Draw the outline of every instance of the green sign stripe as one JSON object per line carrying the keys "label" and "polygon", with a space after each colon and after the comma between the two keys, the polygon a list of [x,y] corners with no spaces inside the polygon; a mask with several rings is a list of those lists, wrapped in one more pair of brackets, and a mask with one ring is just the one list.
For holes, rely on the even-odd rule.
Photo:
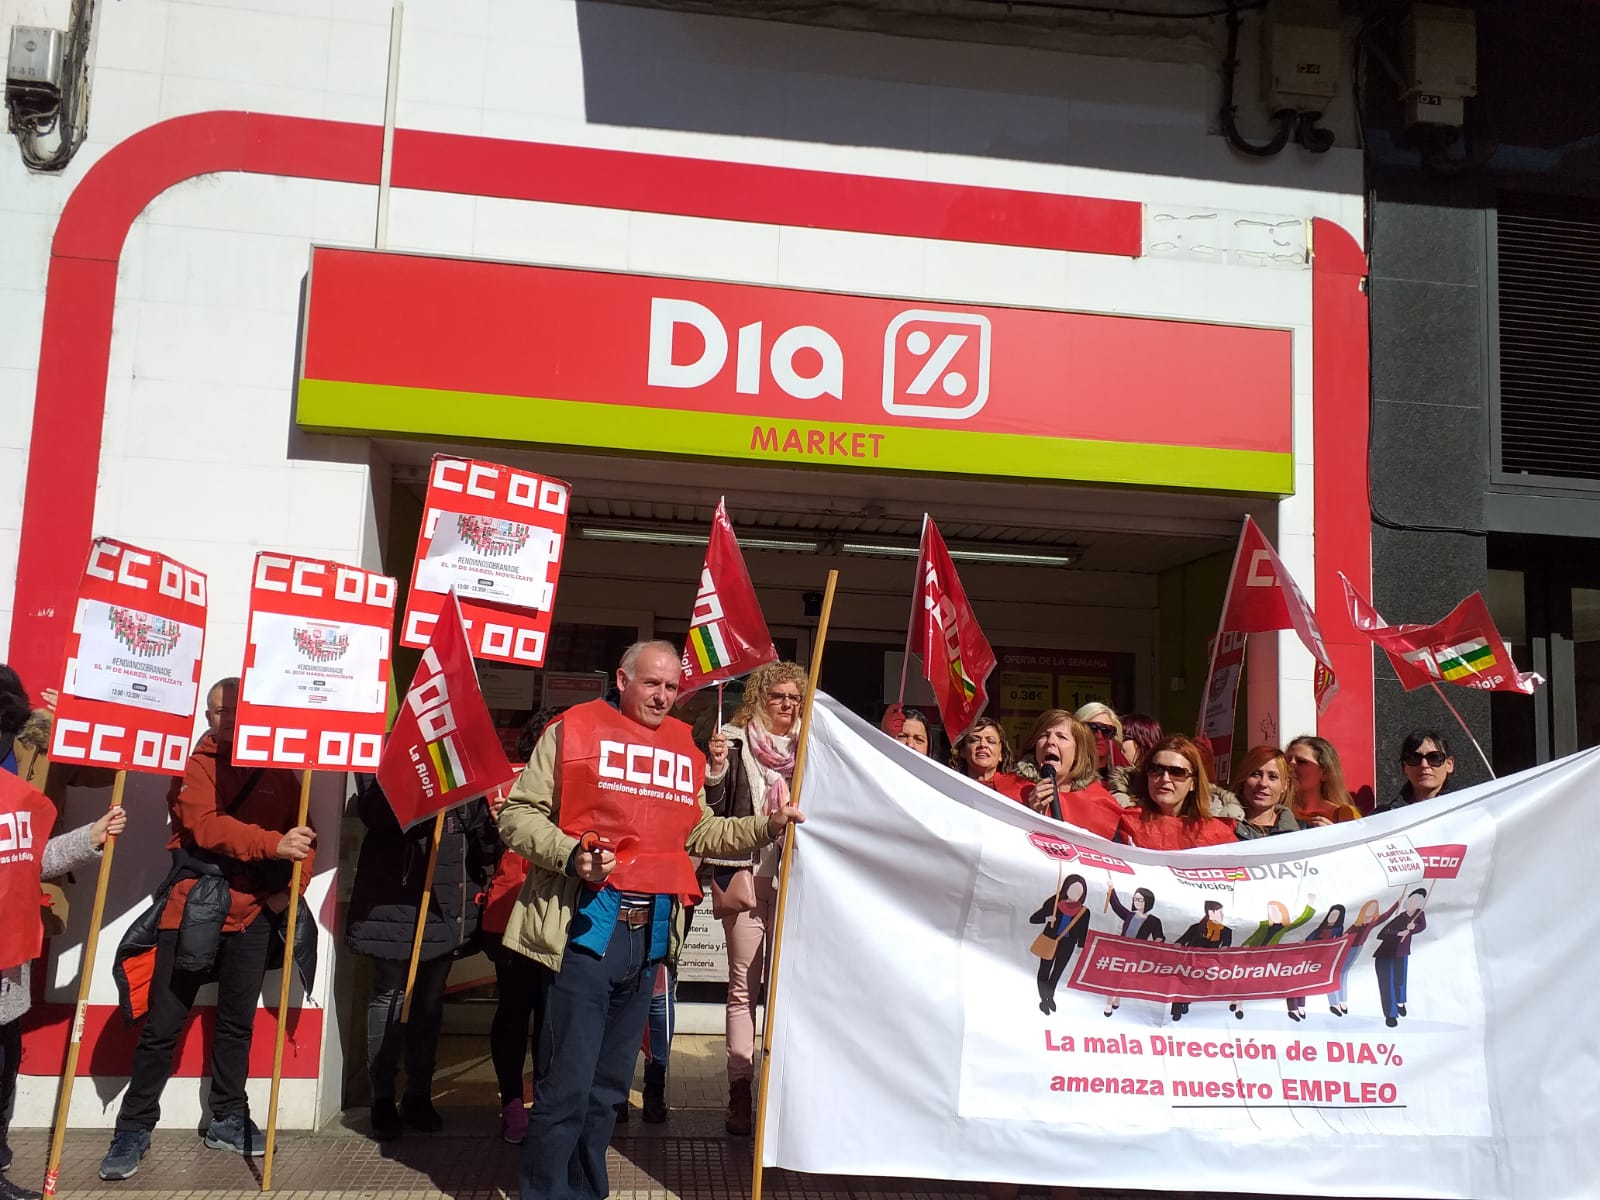
{"label": "green sign stripe", "polygon": [[965,429],[853,425],[836,422],[780,420],[748,416],[311,379],[299,381],[297,422],[310,430],[462,438],[870,469],[1010,477],[1288,495],[1294,491],[1292,455],[1285,453],[978,432]]}

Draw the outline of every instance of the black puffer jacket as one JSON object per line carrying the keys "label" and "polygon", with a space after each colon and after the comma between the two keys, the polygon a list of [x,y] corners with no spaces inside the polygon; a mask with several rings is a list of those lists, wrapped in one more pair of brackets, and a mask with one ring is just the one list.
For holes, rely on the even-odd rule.
{"label": "black puffer jacket", "polygon": [[[344,938],[350,950],[376,958],[409,960],[434,827],[432,819],[402,831],[375,778],[364,778],[357,797],[358,812],[367,831],[361,844]],[[422,961],[471,953],[476,949],[483,904],[502,846],[484,800],[475,800],[447,812],[421,950]]]}

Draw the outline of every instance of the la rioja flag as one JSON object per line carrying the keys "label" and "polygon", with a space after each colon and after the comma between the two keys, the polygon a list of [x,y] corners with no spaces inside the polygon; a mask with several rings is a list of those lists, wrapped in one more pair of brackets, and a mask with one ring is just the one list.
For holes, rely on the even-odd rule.
{"label": "la rioja flag", "polygon": [[700,582],[681,659],[682,677],[681,692],[686,695],[709,684],[740,676],[779,658],[766,624],[723,501],[718,500]]}
{"label": "la rioja flag", "polygon": [[518,774],[508,762],[480,688],[458,600],[453,593],[448,596],[431,633],[430,641],[391,731],[377,769],[377,779],[402,829],[510,782]]}
{"label": "la rioja flag", "polygon": [[1341,573],[1352,624],[1386,653],[1400,681],[1409,690],[1442,682],[1478,689],[1531,694],[1544,680],[1537,674],[1518,671],[1480,593],[1474,592],[1440,621],[1432,625],[1406,624],[1388,626],[1370,604]]}
{"label": "la rioja flag", "polygon": [[987,681],[997,661],[969,603],[947,549],[934,523],[925,516],[917,573],[917,583],[907,648],[921,657],[925,677],[933,688],[945,729],[952,742],[964,736],[988,704]]}

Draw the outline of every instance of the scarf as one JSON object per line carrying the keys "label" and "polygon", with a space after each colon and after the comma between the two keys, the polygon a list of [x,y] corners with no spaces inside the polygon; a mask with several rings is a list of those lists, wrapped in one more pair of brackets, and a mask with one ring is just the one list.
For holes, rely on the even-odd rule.
{"label": "scarf", "polygon": [[766,791],[764,809],[768,815],[776,813],[788,804],[795,761],[795,747],[797,740],[793,735],[778,735],[767,730],[758,719],[752,719],[745,728],[744,735],[751,752],[762,773]]}
{"label": "scarf", "polygon": [[1059,912],[1065,917],[1069,919],[1074,918],[1083,907],[1082,902],[1075,902],[1064,900],[1060,900],[1057,906]]}

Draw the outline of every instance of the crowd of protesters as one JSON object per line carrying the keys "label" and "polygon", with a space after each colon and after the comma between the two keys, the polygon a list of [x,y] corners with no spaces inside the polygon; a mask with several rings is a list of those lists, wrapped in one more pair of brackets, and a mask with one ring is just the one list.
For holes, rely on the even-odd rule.
{"label": "crowd of protesters", "polygon": [[[604,1196],[604,1149],[616,1121],[628,1120],[628,1086],[644,1053],[643,1119],[667,1121],[666,1076],[673,1024],[676,959],[706,880],[728,944],[726,1131],[752,1133],[756,1006],[760,1001],[773,924],[781,834],[799,815],[790,798],[807,677],[795,663],[769,663],[747,679],[738,713],[695,745],[669,713],[677,696],[678,654],[668,643],[631,646],[608,698],[569,712],[545,708],[525,724],[516,752],[527,767],[511,790],[453,808],[444,819],[415,979],[407,979],[433,825],[402,829],[373,778],[359,777],[354,807],[365,828],[343,938],[348,949],[368,959],[367,1060],[374,1138],[442,1129],[432,1086],[446,981],[453,961],[482,948],[494,963],[497,1007],[489,1038],[504,1140],[523,1145],[523,1195],[574,1177]],[[207,693],[207,731],[169,795],[173,868],[116,953],[116,975],[126,1013],[145,1017],[130,1083],[100,1175],[110,1181],[132,1176],[149,1147],[178,1036],[203,982],[219,983],[206,1145],[256,1156],[264,1146],[243,1091],[255,1007],[288,904],[288,865],[314,855],[315,831],[294,825],[298,781],[288,772],[237,769],[230,759],[237,680],[222,680]],[[1314,735],[1248,750],[1238,765],[1236,794],[1220,786],[1206,739],[1167,734],[1155,719],[1095,704],[1043,712],[1015,751],[1001,723],[981,717],[950,750],[953,768],[1016,802],[1107,838],[1163,851],[1265,837],[1359,818],[1333,745]],[[561,823],[562,807],[580,804],[573,764],[600,729],[695,753],[700,805],[666,841],[633,858],[580,839]],[[45,780],[53,696],[36,712],[15,672],[0,665],[0,767],[26,780]],[[0,1200],[30,1200],[38,1195],[3,1175],[29,984],[27,964],[0,974]],[[1448,789],[1455,763],[1442,732],[1415,730],[1398,747],[1405,784],[1380,812],[1426,801]],[[44,878],[91,866],[127,820],[119,807],[88,826],[51,837],[42,857]],[[921,710],[892,706],[883,729],[920,755],[934,754],[936,725]],[[108,773],[50,771],[48,793],[110,784]],[[1046,1006],[1056,981],[1041,979]]]}

